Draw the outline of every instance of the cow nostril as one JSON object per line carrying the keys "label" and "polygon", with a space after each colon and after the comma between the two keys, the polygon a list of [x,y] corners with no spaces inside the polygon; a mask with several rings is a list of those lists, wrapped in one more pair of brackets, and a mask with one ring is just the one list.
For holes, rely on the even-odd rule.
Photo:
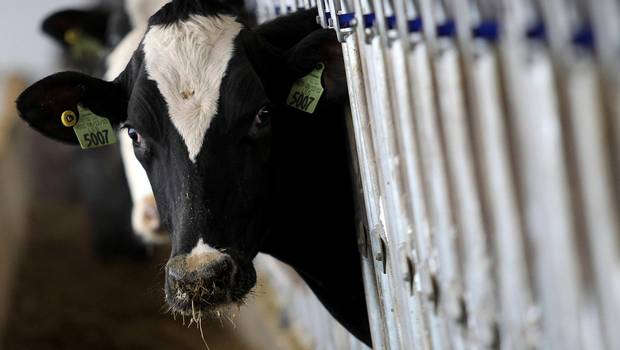
{"label": "cow nostril", "polygon": [[183,280],[186,276],[187,272],[186,262],[185,261],[185,257],[181,256],[176,256],[178,257],[171,258],[166,265],[166,270],[169,277],[174,280],[177,281]]}
{"label": "cow nostril", "polygon": [[168,269],[168,276],[174,280],[178,281],[183,279],[184,275],[183,273],[176,269]]}

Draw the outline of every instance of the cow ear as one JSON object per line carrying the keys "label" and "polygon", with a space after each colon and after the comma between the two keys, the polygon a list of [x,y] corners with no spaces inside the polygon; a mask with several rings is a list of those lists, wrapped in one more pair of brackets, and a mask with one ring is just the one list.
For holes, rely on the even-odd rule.
{"label": "cow ear", "polygon": [[322,77],[322,82],[324,90],[324,99],[329,102],[341,102],[347,98],[347,91],[346,76],[342,53],[341,45],[338,41],[334,31],[330,29],[320,29],[314,31],[307,35],[293,47],[289,49],[285,55],[289,73],[296,78],[300,78],[308,74],[315,69],[320,62],[325,66]]}
{"label": "cow ear", "polygon": [[71,72],[63,72],[46,77],[27,88],[18,98],[16,102],[20,117],[24,120],[33,128],[50,138],[70,143],[77,144],[78,140],[72,128],[63,126],[60,116],[66,111],[72,111],[79,119],[78,105],[84,106],[99,116],[107,118],[113,126],[117,126],[126,119],[127,99],[121,84],[97,79],[81,73]]}
{"label": "cow ear", "polygon": [[97,41],[100,45],[104,45],[108,41],[106,40],[110,11],[105,9],[96,8],[87,10],[69,9],[56,12],[45,18],[42,24],[42,30],[61,45],[68,48],[75,44],[80,38],[80,36],[86,36]]}
{"label": "cow ear", "polygon": [[254,31],[271,45],[282,50],[287,50],[296,44],[310,33],[321,28],[317,22],[317,11],[314,9],[303,10],[292,13],[285,16],[279,17],[258,26]]}

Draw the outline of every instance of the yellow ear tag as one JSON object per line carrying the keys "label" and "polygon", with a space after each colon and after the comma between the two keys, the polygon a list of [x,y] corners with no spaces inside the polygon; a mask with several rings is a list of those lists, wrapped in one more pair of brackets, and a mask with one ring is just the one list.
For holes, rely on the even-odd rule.
{"label": "yellow ear tag", "polygon": [[324,90],[321,84],[321,78],[324,68],[324,63],[319,63],[314,70],[307,75],[301,78],[294,83],[287,99],[287,104],[292,107],[308,113],[313,113]]}
{"label": "yellow ear tag", "polygon": [[62,113],[61,117],[61,121],[64,127],[71,127],[75,126],[77,122],[77,118],[74,112],[70,110],[67,110]]}
{"label": "yellow ear tag", "polygon": [[72,45],[76,44],[80,39],[80,32],[77,28],[73,28],[68,30],[64,33],[64,40],[67,44]]}
{"label": "yellow ear tag", "polygon": [[101,117],[95,114],[89,109],[80,105],[78,105],[79,118],[77,123],[73,128],[82,149],[87,149],[100,147],[116,143],[116,136],[108,118]]}
{"label": "yellow ear tag", "polygon": [[96,38],[83,33],[79,28],[73,28],[68,30],[64,34],[64,41],[70,45],[70,52],[74,60],[85,60],[101,58],[104,54],[105,49],[100,41]]}

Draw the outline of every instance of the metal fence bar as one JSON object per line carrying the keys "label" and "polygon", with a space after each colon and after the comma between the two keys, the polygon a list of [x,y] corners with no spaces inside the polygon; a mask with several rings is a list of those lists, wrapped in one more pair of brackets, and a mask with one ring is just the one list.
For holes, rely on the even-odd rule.
{"label": "metal fence bar", "polygon": [[[412,320],[408,317],[412,314],[419,316],[421,312],[410,312],[417,304],[409,304],[409,294],[399,287],[403,284],[404,275],[401,262],[403,247],[406,243],[401,236],[391,233],[395,230],[404,230],[403,221],[406,217],[403,212],[402,203],[393,201],[398,195],[394,187],[398,185],[395,177],[393,165],[394,157],[387,156],[388,147],[393,152],[394,143],[385,146],[385,142],[393,142],[393,138],[386,139],[385,134],[390,132],[391,126],[383,123],[392,119],[381,112],[389,105],[390,96],[386,87],[380,97],[376,91],[366,90],[371,86],[369,81],[378,84],[386,84],[385,75],[385,63],[378,36],[372,39],[366,44],[366,32],[359,30],[357,40],[360,45],[360,55],[368,58],[368,54],[372,55],[373,59],[361,60],[363,85],[360,90],[371,98],[353,102],[356,107],[367,105],[367,111],[373,111],[370,115],[361,116],[368,120],[370,125],[377,125],[373,128],[363,127],[369,132],[367,140],[372,142],[369,146],[377,156],[376,178],[381,195],[379,205],[379,218],[384,226],[385,230],[371,232],[385,249],[379,253],[384,260],[384,268],[387,273],[390,291],[397,307],[387,311],[391,313],[399,313],[399,322],[395,323],[393,328],[388,328],[392,347],[412,347],[414,339],[411,333],[394,332],[398,329],[411,329],[409,325]],[[359,24],[364,22],[363,14],[371,12],[371,4],[357,1],[354,6]],[[400,334],[400,339],[395,339],[394,334]],[[381,120],[377,116],[389,118]],[[362,6],[367,7],[366,11],[362,10]]]}
{"label": "metal fence bar", "polygon": [[[620,4],[616,1],[600,0],[587,3],[591,25],[597,36],[596,55],[598,66],[593,68],[599,80],[591,87],[592,95],[590,101],[598,105],[591,108],[597,112],[588,126],[581,124],[584,120],[580,113],[575,113],[573,121],[579,167],[583,173],[579,174],[583,182],[584,199],[588,204],[586,218],[589,239],[599,306],[601,312],[602,326],[605,333],[606,347],[612,349],[620,347],[620,334],[614,330],[620,322],[620,242],[620,107],[620,63],[617,59],[617,53],[620,46]],[[573,93],[577,92],[575,83],[573,87]],[[592,232],[602,232],[593,236]]]}
{"label": "metal fence bar", "polygon": [[612,170],[614,174],[614,189],[616,193],[616,197],[620,199],[620,64],[617,55],[620,50],[620,10],[620,2],[613,0],[593,0],[586,2],[591,15],[591,24],[596,36],[596,41],[601,44],[596,46],[596,53],[602,84],[603,105],[607,119],[609,130],[606,134],[611,144],[612,164]]}
{"label": "metal fence bar", "polygon": [[582,336],[586,347],[600,347],[603,341],[610,348],[620,347],[620,336],[612,330],[620,320],[620,307],[618,297],[620,290],[618,269],[620,261],[618,254],[617,234],[619,230],[618,215],[618,202],[614,200],[613,180],[611,161],[605,140],[605,118],[602,107],[602,101],[593,53],[596,42],[578,41],[579,35],[583,35],[590,31],[588,14],[578,3],[555,0],[541,4],[549,30],[549,40],[556,71],[556,79],[564,111],[565,133],[570,140],[571,170],[577,218],[579,222],[577,241],[585,243],[579,246],[581,267],[584,272],[582,311]]}
{"label": "metal fence bar", "polygon": [[[423,87],[419,90],[414,88],[419,78],[411,73],[416,65],[424,66],[427,62],[414,62],[419,59],[426,60],[426,49],[419,33],[419,28],[415,28],[420,20],[413,2],[396,1],[392,4],[386,0],[385,11],[376,14],[385,20],[377,21],[384,30],[384,44],[389,50],[390,55],[388,69],[394,94],[393,103],[396,107],[395,122],[395,137],[398,143],[398,165],[404,180],[401,192],[406,210],[412,218],[413,227],[409,226],[410,231],[408,235],[410,254],[406,259],[411,259],[408,263],[413,265],[412,269],[416,272],[417,285],[414,289],[420,292],[419,310],[427,315],[412,315],[420,320],[419,330],[423,349],[431,346],[442,348],[441,327],[438,323],[437,305],[433,305],[437,291],[432,282],[432,263],[430,256],[433,248],[430,236],[429,209],[430,204],[424,190],[424,174],[421,162],[423,158],[418,135],[414,132],[417,128],[415,124],[415,116],[423,116],[424,112],[420,113],[417,100],[432,101],[432,91]],[[401,285],[403,289],[410,288],[414,290],[413,286]]]}
{"label": "metal fence bar", "polygon": [[[390,344],[395,344],[396,339],[390,339],[388,328],[394,319],[386,316],[389,312],[391,299],[386,296],[388,285],[382,266],[377,266],[381,262],[374,259],[375,255],[381,253],[381,244],[373,234],[371,237],[368,227],[381,227],[377,210],[379,197],[376,188],[374,173],[374,157],[370,145],[369,137],[363,133],[362,118],[367,118],[366,105],[352,104],[350,124],[350,142],[354,151],[362,193],[358,198],[363,198],[365,219],[362,224],[361,237],[363,241],[362,252],[366,252],[367,258],[362,260],[365,268],[364,275],[367,283],[371,282],[371,287],[366,287],[374,292],[367,294],[367,299],[375,299],[374,307],[375,315],[370,315],[373,345],[381,349],[391,349]],[[350,100],[365,101],[365,95],[360,97],[362,83],[358,72],[361,68],[358,53],[357,42],[353,36],[349,36],[343,44],[343,53],[345,65],[348,71],[347,76]],[[381,317],[377,321],[375,317]]]}
{"label": "metal fence bar", "polygon": [[[471,345],[477,347],[501,346],[508,349],[520,349],[532,346],[530,330],[526,317],[527,311],[532,309],[532,299],[527,272],[525,248],[517,207],[515,181],[512,173],[509,146],[505,137],[507,129],[504,119],[504,105],[501,99],[501,80],[499,76],[495,42],[497,38],[492,27],[497,24],[497,4],[479,4],[458,0],[451,3],[454,15],[467,101],[468,127],[476,160],[472,161],[472,166],[477,166],[477,183],[479,187],[480,205],[485,217],[474,216],[484,220],[486,229],[484,236],[479,232],[469,238],[463,247],[469,254],[470,263],[467,267],[468,281],[466,295],[474,294],[468,305],[475,303],[468,324],[470,332],[469,339]],[[474,35],[472,28],[485,28],[492,28],[486,37]],[[495,263],[493,279],[489,271],[493,259]],[[497,300],[496,310],[492,302],[495,296]]]}
{"label": "metal fence bar", "polygon": [[411,130],[407,124],[411,115],[410,110],[409,90],[406,84],[407,68],[403,45],[407,37],[400,38],[393,25],[389,28],[388,19],[394,15],[390,1],[374,1],[361,15],[374,14],[374,25],[362,32],[366,48],[369,58],[366,62],[367,85],[373,87],[373,97],[368,101],[374,110],[373,121],[370,126],[377,129],[376,138],[380,143],[375,145],[376,152],[383,161],[384,172],[380,176],[384,184],[386,210],[395,215],[393,228],[385,233],[392,252],[391,259],[394,288],[406,292],[400,296],[405,304],[402,311],[408,318],[403,326],[412,328],[410,341],[417,348],[429,347],[427,318],[423,315],[422,294],[412,293],[414,289],[414,263],[412,249],[417,247],[414,230],[419,224],[414,218],[410,203],[416,200],[408,187],[407,174],[408,165],[416,162],[415,153],[409,152],[413,143],[411,137],[404,138],[401,132]]}
{"label": "metal fence bar", "polygon": [[[461,247],[464,269],[465,293],[462,312],[467,312],[467,316],[464,320],[468,330],[467,338],[469,347],[479,348],[491,346],[497,342],[494,326],[496,313],[495,296],[495,283],[492,273],[492,237],[489,233],[483,212],[482,170],[478,167],[481,161],[480,154],[475,154],[476,149],[474,143],[476,133],[475,126],[476,119],[482,112],[483,108],[492,109],[490,118],[500,118],[499,98],[488,94],[496,91],[479,91],[479,84],[496,78],[492,71],[480,72],[476,71],[476,62],[480,57],[489,55],[489,48],[472,36],[472,28],[480,24],[478,8],[474,3],[461,0],[453,0],[448,2],[447,12],[451,14],[447,17],[445,25],[449,25],[452,17],[454,19],[458,48],[458,57],[452,57],[453,62],[447,66],[448,76],[440,81],[452,82],[453,86],[440,89],[445,92],[448,88],[456,94],[454,98],[456,103],[447,105],[446,117],[451,115],[451,119],[444,118],[444,127],[452,179],[459,222],[463,235]],[[486,92],[485,100],[479,97]],[[461,72],[456,71],[460,63]],[[449,46],[453,53],[455,48]]]}
{"label": "metal fence bar", "polygon": [[551,63],[546,49],[542,44],[526,42],[524,34],[528,29],[527,24],[537,20],[537,15],[525,1],[516,4],[512,1],[513,11],[505,13],[506,38],[502,41],[501,50],[507,85],[511,134],[513,145],[524,226],[528,236],[533,264],[535,287],[541,306],[543,334],[541,346],[546,348],[557,347],[568,349],[582,348],[583,344],[580,336],[579,307],[580,295],[579,280],[572,211],[564,157],[561,125]]}

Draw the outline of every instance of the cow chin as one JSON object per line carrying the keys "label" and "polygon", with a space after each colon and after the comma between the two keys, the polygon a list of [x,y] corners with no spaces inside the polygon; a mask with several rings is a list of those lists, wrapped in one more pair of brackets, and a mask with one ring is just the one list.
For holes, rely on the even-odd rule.
{"label": "cow chin", "polygon": [[195,320],[199,320],[205,317],[219,316],[221,311],[231,306],[239,306],[245,303],[246,297],[255,285],[256,281],[256,273],[252,263],[240,258],[234,258],[228,254],[215,251],[198,254],[179,255],[170,259],[166,265],[166,279],[165,286],[166,300],[173,314],[179,314],[190,317]]}

